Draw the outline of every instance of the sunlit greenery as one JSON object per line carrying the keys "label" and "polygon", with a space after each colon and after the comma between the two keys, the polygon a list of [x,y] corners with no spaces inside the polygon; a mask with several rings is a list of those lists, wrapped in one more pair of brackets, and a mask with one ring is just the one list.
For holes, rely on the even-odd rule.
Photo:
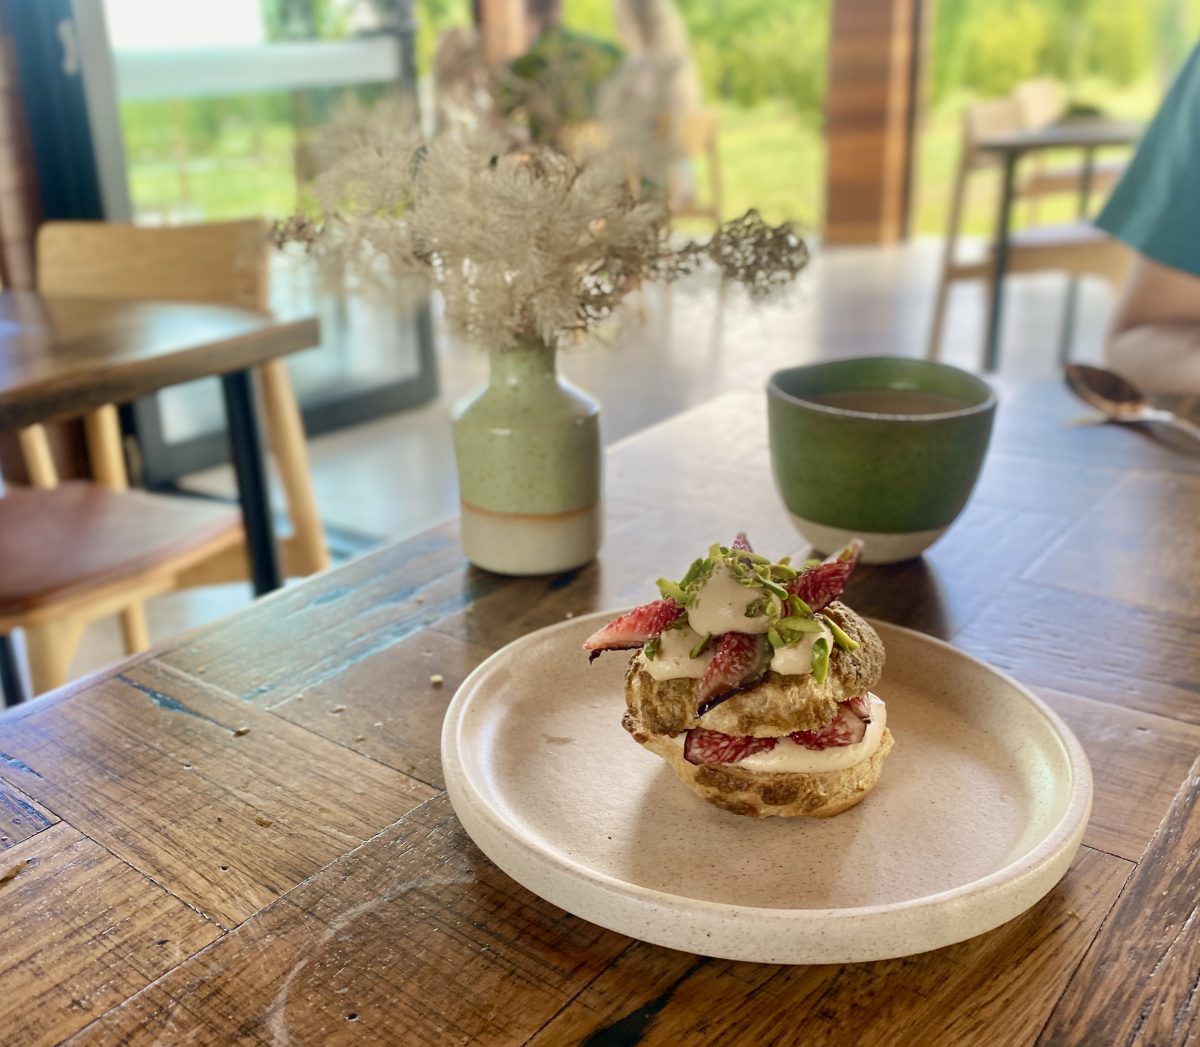
{"label": "sunlit greenery", "polygon": [[[1170,71],[1179,65],[1200,33],[1200,0],[938,0],[930,70],[930,104],[921,141],[915,231],[937,233],[944,228],[946,203],[958,153],[960,113],[972,99],[1003,94],[1020,80],[1049,75],[1060,79],[1070,100],[1120,115],[1145,118],[1153,112]],[[719,142],[726,217],[757,205],[769,220],[796,219],[810,229],[820,228],[824,170],[823,109],[830,0],[676,0],[689,30],[705,95],[719,115]],[[333,91],[303,92],[156,103],[127,103],[121,108],[135,204],[143,214],[181,219],[285,213],[295,205],[297,176],[307,173],[304,143],[294,130],[319,124],[334,101]],[[348,33],[347,0],[262,0],[269,39],[336,38]],[[418,0],[418,66],[427,71],[440,32],[469,23],[471,0]],[[614,0],[564,0],[565,20],[572,28],[615,41]],[[985,232],[992,220],[992,201],[983,185],[967,212],[967,229]],[[1048,201],[1039,218],[1071,218],[1074,200]],[[707,169],[701,160],[694,175],[701,195],[707,190]]]}

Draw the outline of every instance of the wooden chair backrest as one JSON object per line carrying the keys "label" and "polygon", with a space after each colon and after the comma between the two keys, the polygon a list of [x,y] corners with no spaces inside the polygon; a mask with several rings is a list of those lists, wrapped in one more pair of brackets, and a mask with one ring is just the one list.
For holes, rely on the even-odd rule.
{"label": "wooden chair backrest", "polygon": [[196,225],[165,227],[146,227],[104,222],[47,222],[39,228],[37,240],[37,286],[41,293],[96,298],[128,298],[204,302],[266,310],[268,303],[267,224],[259,219]]}
{"label": "wooden chair backrest", "polygon": [[715,112],[704,110],[687,113],[678,123],[677,136],[679,144],[688,157],[708,156],[715,150],[718,124]]}
{"label": "wooden chair backrest", "polygon": [[967,166],[978,166],[992,162],[990,157],[976,152],[976,144],[981,138],[991,135],[1015,132],[1022,129],[1020,108],[1014,98],[1009,97],[973,103],[965,108],[963,118],[963,142],[964,156],[968,161]]}
{"label": "wooden chair backrest", "polygon": [[1012,97],[1018,107],[1022,128],[1030,130],[1036,130],[1052,124],[1062,116],[1066,108],[1066,99],[1062,86],[1057,80],[1042,78],[1021,83],[1012,90]]}

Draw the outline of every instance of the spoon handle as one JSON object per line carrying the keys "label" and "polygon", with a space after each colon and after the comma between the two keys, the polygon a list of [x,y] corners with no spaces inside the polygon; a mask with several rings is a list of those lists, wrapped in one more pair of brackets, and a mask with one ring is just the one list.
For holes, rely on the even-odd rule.
{"label": "spoon handle", "polygon": [[1200,426],[1185,418],[1172,414],[1170,416],[1163,419],[1163,423],[1174,429],[1190,436],[1195,440],[1200,441]]}
{"label": "spoon handle", "polygon": [[1171,411],[1148,411],[1141,417],[1148,421],[1156,421],[1160,425],[1164,425],[1178,432],[1185,433],[1196,441],[1200,441],[1200,426],[1189,420]]}

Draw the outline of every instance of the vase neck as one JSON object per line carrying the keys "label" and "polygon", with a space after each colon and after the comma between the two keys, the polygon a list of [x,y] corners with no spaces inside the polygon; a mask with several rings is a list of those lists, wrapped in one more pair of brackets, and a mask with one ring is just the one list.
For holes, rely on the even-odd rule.
{"label": "vase neck", "polygon": [[555,361],[556,348],[535,340],[523,340],[503,349],[490,352],[490,384],[494,386],[538,382],[555,381],[557,377]]}

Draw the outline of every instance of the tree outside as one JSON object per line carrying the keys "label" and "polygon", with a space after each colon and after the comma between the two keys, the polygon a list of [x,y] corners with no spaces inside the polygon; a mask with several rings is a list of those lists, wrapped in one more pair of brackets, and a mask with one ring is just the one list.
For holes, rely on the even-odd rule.
{"label": "tree outside", "polygon": [[[944,228],[946,203],[958,155],[960,113],[971,100],[1002,95],[1023,80],[1050,75],[1062,82],[1071,105],[1142,119],[1152,114],[1172,74],[1200,35],[1200,0],[937,0],[914,229],[918,234],[939,234]],[[807,229],[820,231],[823,186],[823,107],[831,0],[676,0],[689,34],[707,104],[718,112],[725,218],[756,205],[769,221],[796,220]],[[141,214],[168,220],[285,213],[296,205],[296,125],[309,125],[336,100],[331,90],[123,105],[122,110],[134,197]],[[343,37],[353,30],[348,0],[261,0],[266,40]],[[470,23],[470,0],[418,0],[418,65],[427,76],[440,33]],[[564,0],[565,23],[574,30],[617,42],[613,0]],[[992,220],[991,199],[982,193],[968,208],[966,230],[986,232]],[[1067,197],[1043,206],[1041,220],[1073,217],[1075,201]],[[701,161],[696,183],[706,185]]]}

